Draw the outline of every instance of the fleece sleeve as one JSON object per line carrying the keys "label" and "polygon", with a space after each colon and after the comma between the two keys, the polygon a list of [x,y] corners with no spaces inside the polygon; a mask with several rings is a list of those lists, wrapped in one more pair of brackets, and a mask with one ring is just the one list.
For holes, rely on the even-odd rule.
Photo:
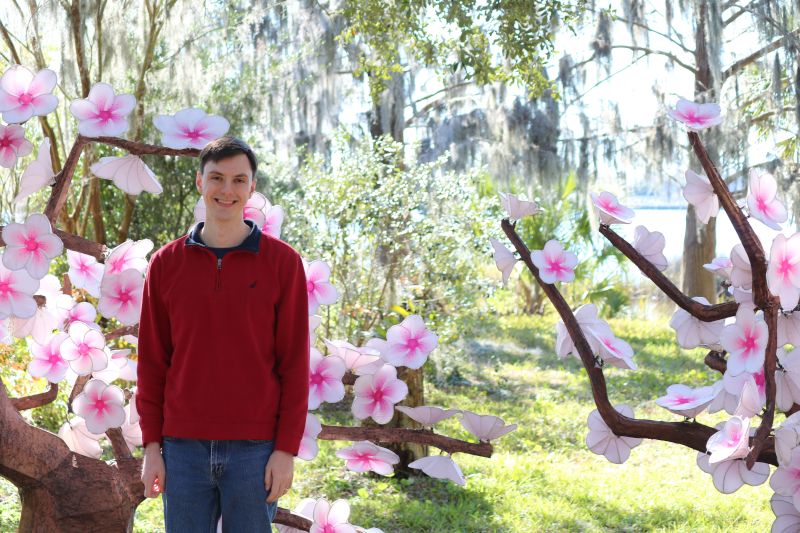
{"label": "fleece sleeve", "polygon": [[304,268],[300,256],[293,252],[282,270],[281,291],[276,313],[275,333],[276,371],[281,387],[278,411],[278,419],[275,440],[275,449],[297,455],[304,431],[308,406],[309,374],[309,331],[308,300]]}
{"label": "fleece sleeve", "polygon": [[149,263],[144,286],[138,334],[138,349],[136,406],[140,418],[143,446],[150,442],[161,442],[162,436],[164,393],[167,370],[170,364],[173,349],[169,317],[161,295],[164,289],[160,284],[160,257],[157,253]]}

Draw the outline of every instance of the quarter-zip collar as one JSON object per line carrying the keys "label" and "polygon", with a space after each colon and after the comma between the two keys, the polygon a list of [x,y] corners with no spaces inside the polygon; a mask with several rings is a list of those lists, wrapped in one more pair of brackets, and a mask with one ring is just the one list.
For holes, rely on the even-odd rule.
{"label": "quarter-zip collar", "polygon": [[[261,232],[254,222],[248,219],[243,220],[250,228],[250,232],[241,244],[235,247],[232,247],[231,251],[240,250],[258,253],[260,246]],[[205,248],[209,248],[202,240],[201,236],[201,231],[205,223],[201,221],[194,225],[190,230],[185,241],[186,246],[194,245]]]}

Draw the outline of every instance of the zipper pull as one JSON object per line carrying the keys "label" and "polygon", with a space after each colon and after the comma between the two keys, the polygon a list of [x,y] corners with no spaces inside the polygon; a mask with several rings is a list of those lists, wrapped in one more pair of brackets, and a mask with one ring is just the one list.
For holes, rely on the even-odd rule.
{"label": "zipper pull", "polygon": [[220,270],[221,270],[222,264],[222,258],[218,258],[217,261],[217,269]]}

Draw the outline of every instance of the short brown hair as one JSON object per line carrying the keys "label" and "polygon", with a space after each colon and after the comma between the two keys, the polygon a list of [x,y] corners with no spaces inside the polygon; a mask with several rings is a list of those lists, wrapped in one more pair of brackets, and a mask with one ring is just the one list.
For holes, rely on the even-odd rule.
{"label": "short brown hair", "polygon": [[200,159],[200,172],[202,173],[207,162],[212,161],[216,162],[240,154],[246,155],[249,161],[252,171],[252,178],[255,179],[256,175],[257,161],[253,151],[244,141],[235,137],[228,136],[224,136],[209,142],[201,151],[199,155]]}

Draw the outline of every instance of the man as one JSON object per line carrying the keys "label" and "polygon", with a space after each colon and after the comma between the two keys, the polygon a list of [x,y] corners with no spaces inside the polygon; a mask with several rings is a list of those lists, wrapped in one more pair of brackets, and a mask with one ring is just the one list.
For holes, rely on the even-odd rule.
{"label": "man", "polygon": [[262,232],[250,220],[243,220],[244,206],[255,189],[256,157],[243,141],[225,136],[208,144],[201,152],[196,185],[206,205],[206,218],[186,235],[164,246],[151,256],[145,283],[138,342],[138,386],[136,398],[145,449],[142,477],[145,498],[163,495],[166,531],[175,533],[215,531],[220,514],[224,532],[270,532],[279,497],[289,490],[293,476],[293,463],[303,434],[307,410],[309,359],[308,310],[306,283],[301,257],[289,245]]}

